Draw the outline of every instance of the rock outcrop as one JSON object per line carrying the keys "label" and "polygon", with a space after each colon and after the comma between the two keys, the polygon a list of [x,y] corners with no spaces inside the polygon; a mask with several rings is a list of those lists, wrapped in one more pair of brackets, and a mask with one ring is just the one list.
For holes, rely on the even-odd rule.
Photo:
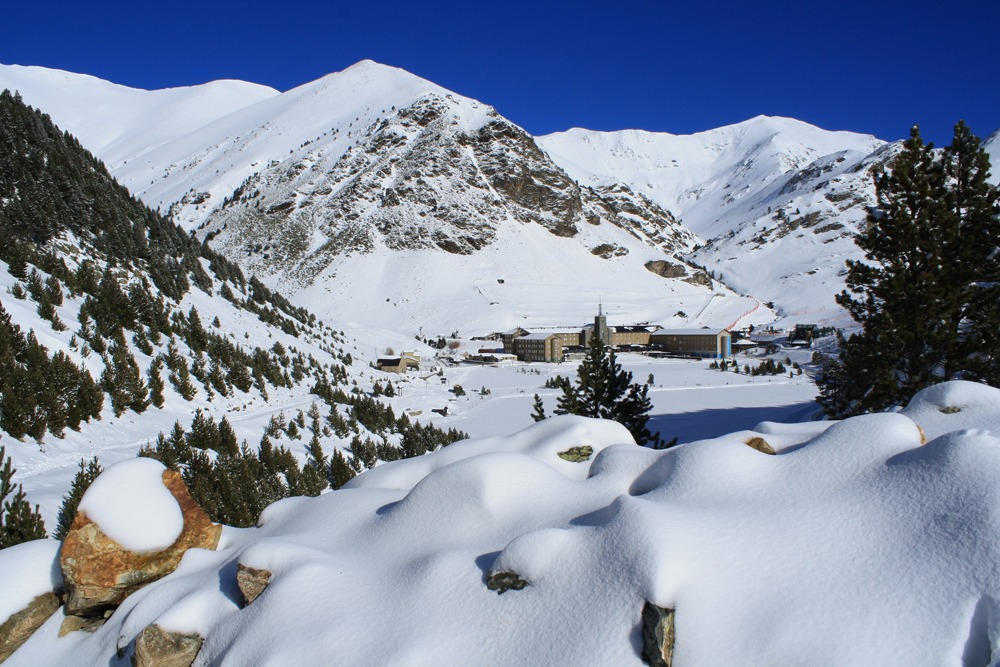
{"label": "rock outcrop", "polygon": [[265,589],[269,583],[271,578],[271,572],[265,569],[258,569],[247,566],[241,563],[237,565],[237,581],[239,589],[243,593],[246,604],[251,604]]}
{"label": "rock outcrop", "polygon": [[180,634],[166,631],[154,624],[145,628],[135,641],[135,649],[131,661],[132,667],[189,667],[193,663],[199,652],[203,642],[203,638],[195,634]]}
{"label": "rock outcrop", "polygon": [[57,611],[60,606],[61,602],[54,592],[49,592],[35,597],[25,609],[13,614],[0,625],[0,663],[5,660],[27,641],[29,637]]}
{"label": "rock outcrop", "polygon": [[163,474],[163,482],[177,501],[182,511],[184,521],[182,533],[171,546],[163,550],[145,553],[136,553],[128,550],[105,535],[100,528],[83,512],[78,512],[63,544],[60,561],[67,596],[66,603],[66,615],[95,616],[116,607],[132,592],[167,575],[177,567],[184,553],[191,548],[215,549],[221,534],[221,525],[214,525],[190,495],[179,472],[167,470]]}
{"label": "rock outcrop", "polygon": [[[263,275],[282,274],[281,283],[291,289],[309,284],[341,255],[372,252],[381,245],[392,250],[438,249],[452,254],[470,255],[494,242],[501,227],[513,223],[538,225],[557,237],[576,237],[585,227],[607,225],[619,228],[649,246],[666,253],[687,252],[697,241],[669,212],[624,184],[582,188],[538,146],[533,137],[491,109],[471,125],[459,103],[436,94],[430,94],[378,121],[357,134],[357,142],[342,153],[316,148],[271,163],[245,180],[199,227],[199,238],[211,239],[214,247],[240,262],[247,272]],[[627,249],[615,247],[608,252],[617,256],[627,254]]]}
{"label": "rock outcrop", "polygon": [[642,658],[652,667],[671,667],[674,645],[674,609],[660,607],[647,601],[642,612],[642,633],[643,643]]}
{"label": "rock outcrop", "polygon": [[644,266],[647,270],[665,278],[681,278],[687,275],[687,271],[683,265],[671,263],[663,260],[655,260],[647,262]]}

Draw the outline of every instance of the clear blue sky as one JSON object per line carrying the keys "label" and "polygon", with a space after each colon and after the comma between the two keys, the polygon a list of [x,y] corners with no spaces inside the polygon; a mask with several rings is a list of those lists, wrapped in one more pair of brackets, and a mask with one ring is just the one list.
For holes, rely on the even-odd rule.
{"label": "clear blue sky", "polygon": [[117,83],[144,88],[190,85],[222,78],[243,79],[287,90],[367,58],[405,69],[461,94],[482,100],[535,135],[576,127],[600,130],[633,128],[686,134],[740,121],[761,114],[794,117],[827,129],[870,133],[887,140],[905,137],[911,124],[920,123],[924,136],[940,145],[950,142],[952,124],[963,118],[982,138],[1000,127],[1000,3],[995,0],[936,2],[813,2],[545,2],[435,2],[431,0],[364,2],[136,2],[15,0],[4,4],[0,63],[38,65],[94,75]]}

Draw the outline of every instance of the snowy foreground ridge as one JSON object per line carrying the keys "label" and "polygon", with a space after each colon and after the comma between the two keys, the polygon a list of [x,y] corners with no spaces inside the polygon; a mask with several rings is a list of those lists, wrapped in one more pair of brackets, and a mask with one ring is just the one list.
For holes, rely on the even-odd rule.
{"label": "snowy foreground ridge", "polygon": [[[426,456],[383,465],[357,477],[349,487],[314,498],[288,498],[266,509],[256,529],[225,529],[218,551],[190,550],[175,573],[132,594],[97,633],[74,632],[57,639],[62,613],[57,613],[4,665],[128,665],[136,636],[150,624],[206,638],[194,665],[641,665],[641,612],[646,601],[676,609],[675,665],[824,665],[987,666],[1000,656],[1000,442],[1000,390],[953,381],[923,391],[900,413],[863,416],[832,424],[761,424],[758,428],[659,452],[636,447],[619,424],[569,416],[552,418],[507,437],[465,441]],[[44,588],[57,547],[50,540],[5,550],[0,564]],[[269,587],[245,609],[236,582],[237,563],[272,572]],[[498,595],[485,586],[488,572],[514,572],[530,585]],[[557,453],[587,445],[595,455],[587,462],[564,461]],[[37,595],[0,578],[0,598]],[[766,455],[744,444],[755,436],[766,440],[777,455]]]}

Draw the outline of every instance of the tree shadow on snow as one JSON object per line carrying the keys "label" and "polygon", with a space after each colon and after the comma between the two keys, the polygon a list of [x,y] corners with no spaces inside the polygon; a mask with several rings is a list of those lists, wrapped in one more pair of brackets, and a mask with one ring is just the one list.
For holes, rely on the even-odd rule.
{"label": "tree shadow on snow", "polygon": [[765,421],[788,423],[797,423],[809,420],[820,408],[814,400],[787,405],[752,407],[714,408],[691,412],[652,415],[646,427],[653,433],[660,432],[660,436],[665,442],[677,436],[679,444],[718,437],[730,433],[743,430],[751,430],[759,423]]}

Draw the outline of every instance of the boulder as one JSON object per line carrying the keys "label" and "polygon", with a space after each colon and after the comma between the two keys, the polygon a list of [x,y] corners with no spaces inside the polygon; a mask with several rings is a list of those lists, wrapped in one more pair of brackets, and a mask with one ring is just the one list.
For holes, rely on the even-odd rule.
{"label": "boulder", "polygon": [[111,610],[108,610],[104,616],[96,617],[83,617],[71,615],[65,616],[58,633],[58,637],[63,637],[71,632],[80,631],[91,633],[95,632],[106,623]]}
{"label": "boulder", "polygon": [[511,572],[491,572],[487,579],[487,588],[490,590],[496,590],[499,595],[510,590],[521,590],[528,586],[528,582],[520,578],[518,574]]}
{"label": "boulder", "polygon": [[585,445],[583,446],[573,447],[566,451],[556,453],[560,458],[572,462],[584,462],[589,460],[593,453],[592,447]]}
{"label": "boulder", "polygon": [[770,455],[776,454],[772,447],[761,437],[752,437],[745,443],[750,447],[762,453]]}
{"label": "boulder", "polygon": [[134,652],[131,661],[132,667],[189,667],[194,661],[203,643],[203,638],[195,634],[180,634],[166,631],[154,624],[145,628],[136,639]]}
{"label": "boulder", "polygon": [[237,564],[237,581],[239,589],[243,594],[247,605],[251,603],[262,593],[269,583],[272,573],[265,569],[257,569],[240,564]]}
{"label": "boulder", "polygon": [[62,603],[54,592],[48,592],[34,598],[26,608],[11,615],[0,626],[0,663],[5,660],[27,641],[30,636],[55,613]]}
{"label": "boulder", "polygon": [[186,551],[191,548],[216,549],[221,533],[221,525],[214,525],[190,495],[178,471],[165,470],[162,475],[164,484],[179,504],[183,517],[183,528],[180,535],[172,545],[163,550],[141,553],[130,551],[105,535],[83,510],[77,513],[62,547],[60,561],[67,596],[66,615],[97,616],[106,610],[116,607],[132,592],[174,571]]}
{"label": "boulder", "polygon": [[642,657],[644,661],[652,667],[671,667],[674,644],[674,609],[660,607],[647,601],[642,612],[642,632],[643,644]]}

